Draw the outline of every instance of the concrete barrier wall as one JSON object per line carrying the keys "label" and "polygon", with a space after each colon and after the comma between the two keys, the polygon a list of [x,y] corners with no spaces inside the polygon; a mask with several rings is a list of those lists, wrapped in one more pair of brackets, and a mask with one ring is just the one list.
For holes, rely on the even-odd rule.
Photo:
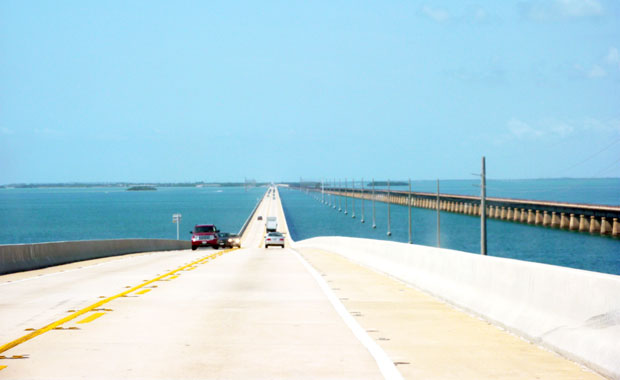
{"label": "concrete barrier wall", "polygon": [[0,245],[0,275],[4,274],[36,269],[73,262],[104,257],[140,252],[191,249],[191,241],[156,239],[120,239],[118,240],[96,240],[44,243],[32,244]]}
{"label": "concrete barrier wall", "polygon": [[611,275],[555,266],[473,254],[452,250],[367,239],[336,237],[319,237],[296,242],[293,248],[317,248],[339,254],[355,262],[392,276],[520,335],[535,343],[540,344],[614,379],[620,379],[620,276]]}

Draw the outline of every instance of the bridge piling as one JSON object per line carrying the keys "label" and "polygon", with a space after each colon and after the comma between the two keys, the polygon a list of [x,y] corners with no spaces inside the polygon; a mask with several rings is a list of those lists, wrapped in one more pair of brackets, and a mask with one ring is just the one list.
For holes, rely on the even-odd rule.
{"label": "bridge piling", "polygon": [[578,230],[579,226],[579,224],[575,216],[576,215],[572,213],[570,214],[569,223],[569,230],[574,231],[574,230]]}
{"label": "bridge piling", "polygon": [[535,225],[542,225],[543,223],[543,217],[540,211],[541,210],[535,210]]}
{"label": "bridge piling", "polygon": [[569,225],[569,220],[566,216],[565,213],[561,213],[560,216],[560,229],[568,229]]}
{"label": "bridge piling", "polygon": [[528,209],[527,214],[527,224],[533,224],[535,223],[535,219],[533,211],[530,209]]}
{"label": "bridge piling", "polygon": [[590,219],[590,227],[589,231],[591,234],[598,233],[599,233],[600,229],[600,225],[599,221],[594,217],[596,216],[591,216]]}
{"label": "bridge piling", "polygon": [[600,234],[602,235],[606,235],[611,234],[612,230],[611,231],[611,226],[609,222],[606,217],[601,217],[601,223]]}
{"label": "bridge piling", "polygon": [[559,228],[560,222],[559,218],[556,212],[554,211],[552,212],[551,223],[551,227],[554,228]]}
{"label": "bridge piling", "polygon": [[584,217],[586,216],[582,214],[581,216],[580,214],[579,226],[579,230],[580,232],[584,232],[589,231],[589,225],[588,220]]}
{"label": "bridge piling", "polygon": [[550,216],[549,215],[548,211],[544,210],[543,213],[543,226],[547,227],[551,225],[551,220],[552,220]]}

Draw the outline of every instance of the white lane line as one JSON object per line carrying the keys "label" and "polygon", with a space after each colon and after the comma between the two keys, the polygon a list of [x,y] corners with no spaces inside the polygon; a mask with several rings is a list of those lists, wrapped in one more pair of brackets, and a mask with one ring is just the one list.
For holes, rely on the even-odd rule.
{"label": "white lane line", "polygon": [[385,352],[367,333],[349,313],[321,276],[295,249],[290,249],[297,257],[314,278],[329,300],[332,305],[345,323],[351,330],[357,338],[366,348],[374,358],[385,380],[403,380],[403,377],[397,369],[393,362]]}

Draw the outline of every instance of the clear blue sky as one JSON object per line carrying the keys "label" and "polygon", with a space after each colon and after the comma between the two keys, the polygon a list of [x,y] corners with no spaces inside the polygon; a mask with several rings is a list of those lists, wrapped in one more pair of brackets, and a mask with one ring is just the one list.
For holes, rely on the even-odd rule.
{"label": "clear blue sky", "polygon": [[485,155],[490,178],[583,177],[620,177],[620,2],[614,0],[484,1],[276,1],[181,1],[4,1],[0,2],[0,184],[81,181],[243,181],[244,177],[260,180],[284,180],[356,177],[432,179],[470,178],[479,169],[481,156]]}

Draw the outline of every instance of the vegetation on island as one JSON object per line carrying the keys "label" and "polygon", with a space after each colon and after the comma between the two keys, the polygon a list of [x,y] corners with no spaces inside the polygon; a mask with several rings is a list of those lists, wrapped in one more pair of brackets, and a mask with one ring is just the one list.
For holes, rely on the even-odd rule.
{"label": "vegetation on island", "polygon": [[127,191],[152,191],[157,190],[157,188],[153,186],[144,185],[140,185],[138,186],[132,186],[127,189]]}

